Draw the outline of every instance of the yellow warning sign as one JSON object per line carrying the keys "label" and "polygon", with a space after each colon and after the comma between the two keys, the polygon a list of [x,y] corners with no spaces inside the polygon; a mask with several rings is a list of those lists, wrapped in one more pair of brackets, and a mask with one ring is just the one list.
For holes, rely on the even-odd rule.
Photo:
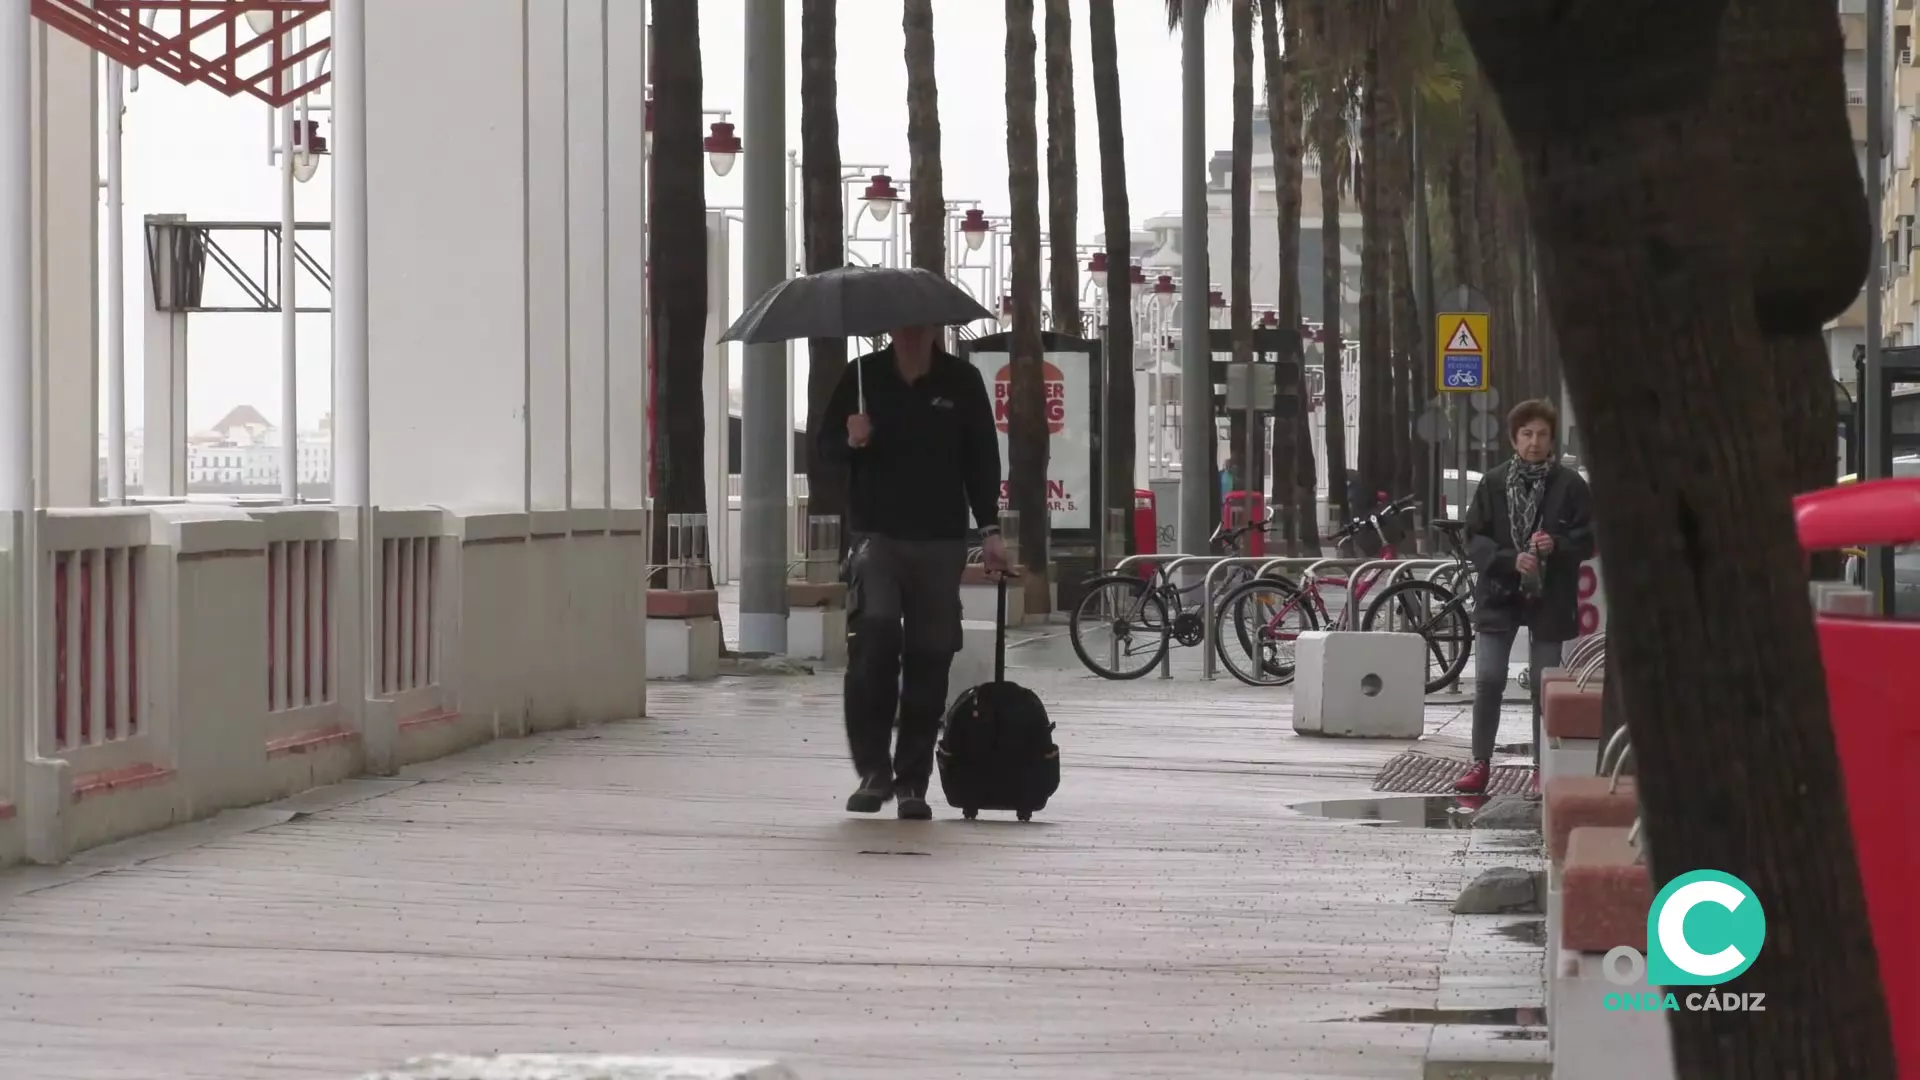
{"label": "yellow warning sign", "polygon": [[1490,376],[1490,360],[1486,345],[1489,338],[1489,317],[1486,313],[1444,312],[1436,317],[1435,390],[1444,393],[1477,393],[1487,390]]}

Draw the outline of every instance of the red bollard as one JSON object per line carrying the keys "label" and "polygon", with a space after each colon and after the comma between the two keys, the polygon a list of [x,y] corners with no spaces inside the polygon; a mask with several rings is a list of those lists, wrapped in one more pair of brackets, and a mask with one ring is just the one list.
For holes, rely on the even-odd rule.
{"label": "red bollard", "polygon": [[[1920,920],[1912,917],[1912,897],[1920,887],[1920,830],[1915,827],[1908,789],[1920,780],[1920,671],[1920,624],[1838,613],[1816,614],[1836,744],[1843,772],[1852,827],[1902,1077],[1920,1078]],[[1920,542],[1920,478],[1903,478],[1840,486],[1800,496],[1795,501],[1796,522],[1803,551]]]}

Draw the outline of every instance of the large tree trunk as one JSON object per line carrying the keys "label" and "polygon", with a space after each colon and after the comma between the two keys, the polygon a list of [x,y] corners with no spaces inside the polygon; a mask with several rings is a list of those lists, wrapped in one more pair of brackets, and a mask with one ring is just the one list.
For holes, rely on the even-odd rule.
{"label": "large tree trunk", "polygon": [[1283,337],[1284,351],[1276,358],[1283,367],[1290,364],[1298,374],[1290,387],[1276,383],[1272,440],[1273,479],[1271,496],[1283,523],[1286,554],[1299,554],[1303,537],[1303,514],[1309,514],[1313,503],[1313,459],[1309,437],[1304,455],[1300,451],[1309,402],[1299,330],[1302,323],[1300,288],[1300,246],[1303,170],[1303,123],[1298,72],[1300,35],[1293,12],[1283,16],[1275,0],[1260,0],[1262,47],[1271,154],[1275,171],[1279,285],[1276,301],[1278,327],[1293,334]]}
{"label": "large tree trunk", "polygon": [[653,161],[654,199],[653,241],[656,349],[659,377],[659,420],[663,426],[652,534],[653,561],[657,565],[667,562],[668,515],[707,513],[703,384],[707,307],[707,208],[704,195],[705,157],[702,147],[702,78],[697,4],[668,4],[655,13],[655,127]]}
{"label": "large tree trunk", "polygon": [[1045,413],[1041,308],[1040,193],[1038,153],[1036,51],[1033,0],[1007,0],[1005,49],[1007,134],[1011,212],[1011,294],[1013,299],[1008,444],[1009,448],[1008,493],[1010,507],[1019,515],[1020,558],[1030,574],[1028,600],[1044,593],[1050,518],[1047,484],[1050,433]]}
{"label": "large tree trunk", "polygon": [[[1253,359],[1251,293],[1252,110],[1253,106],[1253,0],[1232,0],[1231,17],[1233,75],[1231,113],[1229,316],[1233,364],[1251,364]],[[1241,462],[1233,481],[1239,490],[1254,492],[1260,463],[1247,453],[1250,428],[1245,408],[1229,408],[1229,460]]]}
{"label": "large tree trunk", "polygon": [[[1080,269],[1077,240],[1078,212],[1078,191],[1070,0],[1045,0],[1044,19],[1047,109],[1047,183],[1053,330],[1078,338],[1084,334],[1080,306]],[[1112,268],[1111,275],[1125,275],[1130,262]]]}
{"label": "large tree trunk", "polygon": [[[1737,875],[1760,897],[1770,932],[1742,984],[1768,990],[1764,1013],[1676,1012],[1671,1018],[1677,1077],[1894,1077],[1896,1070],[1828,712],[1823,673],[1791,511],[1795,455],[1779,435],[1795,408],[1768,348],[1769,331],[1804,335],[1847,306],[1862,275],[1834,238],[1869,236],[1839,92],[1840,41],[1830,26],[1816,30],[1815,0],[1782,0],[1799,18],[1767,17],[1720,40],[1726,1],[1629,0],[1598,9],[1545,0],[1459,0],[1462,22],[1519,147],[1550,314],[1561,344],[1567,381],[1593,452],[1589,466],[1609,585],[1610,644],[1635,749],[1655,887],[1703,866]],[[1764,73],[1809,72],[1789,89],[1821,123],[1777,124],[1764,144],[1741,147],[1788,204],[1821,209],[1775,219],[1750,207],[1732,144],[1741,138],[1718,106],[1714,77],[1751,63]],[[1756,246],[1760,221],[1771,221],[1790,236]],[[1772,242],[1799,248],[1796,259],[1764,258]],[[1754,298],[1774,298],[1763,330]],[[1659,26],[1658,34],[1621,34],[1621,26]]]}
{"label": "large tree trunk", "polygon": [[[801,208],[805,271],[812,274],[844,265],[845,254],[837,95],[836,0],[803,0],[800,51],[801,79]],[[844,337],[808,340],[807,425],[809,433],[807,463],[809,516],[845,515],[847,482],[843,471],[812,453],[814,425],[824,413],[848,360],[848,347]],[[847,534],[842,521],[842,544]]]}
{"label": "large tree trunk", "polygon": [[1107,392],[1107,427],[1104,431],[1106,506],[1123,509],[1127,516],[1126,541],[1128,554],[1134,553],[1133,513],[1135,482],[1135,352],[1131,282],[1131,219],[1126,179],[1125,146],[1113,0],[1088,0],[1093,84],[1099,140],[1104,230],[1109,269],[1106,297],[1108,305],[1105,357]]}
{"label": "large tree trunk", "polygon": [[[1835,480],[1838,410],[1820,320],[1808,314],[1809,301],[1800,295],[1811,266],[1828,268],[1820,276],[1841,283],[1867,259],[1862,231],[1805,228],[1807,213],[1826,219],[1836,207],[1813,201],[1848,184],[1847,164],[1833,154],[1784,157],[1767,144],[1786,138],[1831,143],[1845,119],[1820,103],[1845,81],[1843,73],[1826,61],[1839,30],[1817,5],[1789,0],[1736,0],[1723,24],[1722,71],[1717,101],[1732,130],[1732,162],[1746,202],[1754,280],[1754,310],[1786,402],[1784,435],[1795,485],[1806,491],[1831,485]],[[1812,559],[1812,577],[1831,580],[1841,577],[1840,554],[1822,551]]]}
{"label": "large tree trunk", "polygon": [[931,0],[905,0],[903,13],[904,57],[907,74],[908,138],[910,158],[910,236],[912,265],[946,276],[947,215],[943,191],[940,123]]}
{"label": "large tree trunk", "polygon": [[[1338,116],[1315,119],[1316,149],[1319,160],[1322,216],[1323,348],[1323,372],[1325,420],[1324,436],[1327,458],[1328,505],[1336,523],[1350,519],[1353,508],[1349,505],[1347,476],[1350,466],[1347,456],[1342,325],[1344,290],[1341,245],[1341,177],[1345,166],[1340,160],[1344,147],[1341,129],[1344,119]],[[1318,527],[1316,523],[1312,542],[1318,548]]]}
{"label": "large tree trunk", "polygon": [[1423,339],[1418,324],[1418,308],[1413,286],[1408,230],[1411,204],[1411,146],[1404,110],[1396,110],[1392,127],[1381,137],[1386,155],[1379,178],[1379,196],[1387,242],[1387,303],[1389,308],[1388,425],[1389,447],[1388,490],[1395,498],[1415,492],[1412,445],[1411,365]]}

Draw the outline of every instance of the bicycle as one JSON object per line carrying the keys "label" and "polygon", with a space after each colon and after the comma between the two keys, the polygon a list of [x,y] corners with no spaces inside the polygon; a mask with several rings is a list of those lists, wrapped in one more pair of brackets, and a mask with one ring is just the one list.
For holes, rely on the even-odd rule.
{"label": "bicycle", "polygon": [[[1250,685],[1273,686],[1289,684],[1295,676],[1294,643],[1302,631],[1349,628],[1359,603],[1387,571],[1376,571],[1356,583],[1351,576],[1309,576],[1299,581],[1283,576],[1259,577],[1241,583],[1216,605],[1215,648],[1220,661],[1237,679]],[[1393,559],[1397,553],[1387,528],[1392,521],[1417,505],[1411,497],[1402,497],[1367,515],[1347,521],[1327,542],[1337,547],[1349,541],[1377,541],[1378,558]],[[1350,594],[1336,618],[1321,591],[1321,584],[1344,587]],[[1229,625],[1240,648],[1238,654],[1227,646]]]}
{"label": "bicycle", "polygon": [[[1428,674],[1426,693],[1432,694],[1457,681],[1470,656],[1473,643],[1473,597],[1476,574],[1464,551],[1464,522],[1435,522],[1435,530],[1443,537],[1454,562],[1424,579],[1411,578],[1388,585],[1367,607],[1361,629],[1417,633],[1427,642]],[[1454,588],[1441,584],[1442,579],[1457,583]]]}
{"label": "bicycle", "polygon": [[[1070,620],[1070,639],[1076,655],[1092,673],[1117,682],[1141,678],[1162,661],[1175,641],[1185,648],[1203,643],[1204,629],[1200,591],[1204,584],[1180,587],[1166,569],[1177,556],[1170,556],[1145,578],[1128,573],[1110,573],[1090,578]],[[1210,537],[1209,547],[1224,545],[1228,555],[1240,554],[1241,542],[1255,530],[1271,531],[1277,518],[1271,510],[1264,519],[1231,529],[1221,524]],[[1250,567],[1229,567],[1215,589],[1215,601],[1253,577]],[[1097,627],[1110,631],[1112,640],[1098,648],[1088,642]],[[1138,669],[1121,668],[1121,660],[1146,659]]]}

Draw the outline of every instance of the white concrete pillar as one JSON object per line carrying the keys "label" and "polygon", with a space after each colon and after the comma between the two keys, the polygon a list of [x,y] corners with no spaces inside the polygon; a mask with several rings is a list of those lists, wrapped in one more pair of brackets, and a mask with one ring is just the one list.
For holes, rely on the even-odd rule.
{"label": "white concrete pillar", "polygon": [[523,500],[527,510],[560,510],[568,508],[572,487],[568,411],[570,406],[569,347],[570,327],[568,282],[571,234],[569,224],[568,3],[526,3],[525,8],[524,142],[526,151],[522,210],[526,237],[524,298],[527,326],[524,349],[525,447],[529,470]]}
{"label": "white concrete pillar", "polygon": [[567,117],[568,351],[570,478],[571,506],[585,508],[606,508],[608,495],[608,294],[607,0],[565,0],[567,30],[566,101]]}
{"label": "white concrete pillar", "polygon": [[[371,504],[391,509],[437,504],[460,510],[518,507],[524,498],[526,475],[527,282],[523,219],[526,195],[525,145],[517,119],[523,106],[523,16],[528,7],[519,0],[411,0],[403,4],[361,2],[366,18],[366,189],[368,383]],[[445,29],[460,27],[459,48],[448,48]],[[336,223],[347,217],[336,180]],[[339,223],[335,226],[336,264],[343,261]],[[343,315],[336,265],[336,324]]]}
{"label": "white concrete pillar", "polygon": [[78,41],[37,21],[33,28],[32,92],[33,96],[34,305],[37,408],[41,416],[39,473],[44,506],[90,506],[96,502],[100,471],[98,431],[99,341],[98,237],[99,165],[96,53]]}
{"label": "white concrete pillar", "polygon": [[737,575],[734,536],[737,520],[731,508],[728,465],[730,376],[727,347],[717,341],[729,324],[731,266],[728,219],[724,211],[708,211],[708,314],[705,329],[703,395],[705,418],[705,443],[703,460],[706,470],[710,552],[715,582],[731,582]]}
{"label": "white concrete pillar", "polygon": [[172,254],[173,230],[151,228],[156,224],[185,221],[184,215],[146,215],[146,228],[136,242],[147,248],[140,291],[143,314],[143,457],[140,493],[145,496],[184,496],[187,492],[187,435],[188,315],[161,310],[155,303],[156,289],[162,296],[171,295],[175,286]]}
{"label": "white concrete pillar", "polygon": [[643,508],[646,498],[646,401],[645,250],[646,166],[644,157],[645,35],[644,3],[615,1],[607,6],[607,177],[608,312],[609,494],[613,508]]}
{"label": "white concrete pillar", "polygon": [[6,645],[0,668],[0,799],[12,803],[20,790],[19,764],[27,752],[25,719],[31,715],[34,637],[27,613],[33,611],[32,519],[35,500],[33,252],[34,246],[32,64],[34,25],[27,4],[0,5],[0,524],[0,542],[6,549],[5,602],[0,637]]}

